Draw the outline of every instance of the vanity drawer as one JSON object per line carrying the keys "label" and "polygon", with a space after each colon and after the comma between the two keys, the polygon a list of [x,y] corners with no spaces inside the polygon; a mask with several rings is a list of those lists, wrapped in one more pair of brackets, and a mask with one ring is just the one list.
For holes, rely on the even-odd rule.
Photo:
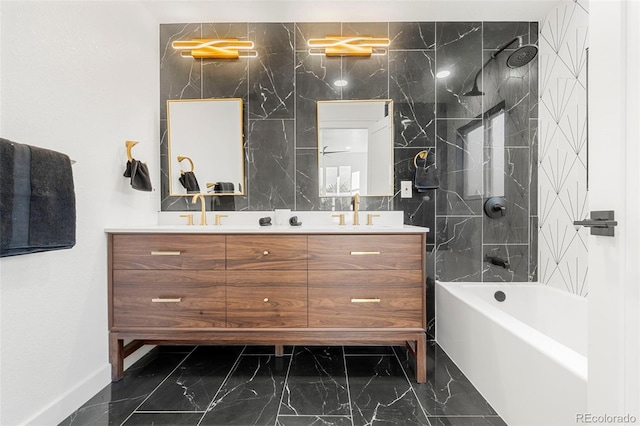
{"label": "vanity drawer", "polygon": [[227,327],[254,327],[258,328],[279,327],[307,327],[307,287],[306,283],[307,275],[306,271],[289,271],[227,271]]}
{"label": "vanity drawer", "polygon": [[271,270],[280,269],[292,269],[305,270],[307,266],[307,236],[293,235],[233,235],[227,237],[227,270],[251,269]]}
{"label": "vanity drawer", "polygon": [[152,271],[148,270],[114,270],[113,275],[113,327],[166,327],[189,328],[225,327],[225,272],[213,270]]}
{"label": "vanity drawer", "polygon": [[423,263],[422,250],[415,250],[422,245],[422,236],[413,234],[399,235],[379,235],[312,235],[308,236],[309,270],[318,269],[402,269],[423,270]]}
{"label": "vanity drawer", "polygon": [[113,269],[225,269],[225,237],[221,235],[155,234],[124,234],[122,235],[113,235],[112,247]]}
{"label": "vanity drawer", "polygon": [[309,271],[308,281],[309,291],[309,327],[340,327],[349,328],[354,327],[383,328],[423,328],[423,294],[422,271],[343,271]]}

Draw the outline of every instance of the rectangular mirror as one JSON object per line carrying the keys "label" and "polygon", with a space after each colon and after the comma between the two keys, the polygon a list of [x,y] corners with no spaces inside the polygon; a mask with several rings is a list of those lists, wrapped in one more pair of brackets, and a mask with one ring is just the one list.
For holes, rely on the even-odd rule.
{"label": "rectangular mirror", "polygon": [[200,193],[207,195],[244,195],[245,185],[243,147],[243,108],[242,99],[232,98],[219,99],[167,100],[169,188],[170,195],[176,196]]}
{"label": "rectangular mirror", "polygon": [[351,196],[357,193],[361,196],[393,196],[393,184],[394,163],[393,154],[393,102],[388,100],[379,100],[317,101],[317,108],[319,197]]}

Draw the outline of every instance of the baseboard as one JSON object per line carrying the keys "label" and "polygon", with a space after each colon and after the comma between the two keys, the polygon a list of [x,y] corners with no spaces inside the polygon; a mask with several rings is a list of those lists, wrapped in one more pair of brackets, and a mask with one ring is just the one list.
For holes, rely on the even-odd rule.
{"label": "baseboard", "polygon": [[111,382],[111,367],[108,363],[56,399],[27,420],[24,425],[36,426],[53,425],[58,425],[66,418]]}

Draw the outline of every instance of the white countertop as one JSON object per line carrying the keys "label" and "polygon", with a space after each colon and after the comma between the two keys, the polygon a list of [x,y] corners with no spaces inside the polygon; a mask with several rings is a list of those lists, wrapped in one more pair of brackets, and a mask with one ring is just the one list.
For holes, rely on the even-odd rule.
{"label": "white countertop", "polygon": [[[404,212],[400,211],[361,211],[359,215],[360,225],[353,225],[353,212],[347,211],[292,211],[284,210],[285,225],[276,224],[275,211],[206,212],[207,222],[205,226],[198,225],[200,221],[200,212],[159,212],[157,224],[139,224],[106,226],[105,233],[162,233],[243,234],[251,233],[260,234],[331,234],[335,233],[358,234],[411,233],[424,233],[429,232],[429,228],[403,224]],[[259,219],[264,217],[272,217],[272,226],[259,226]],[[301,226],[290,226],[287,219],[295,215],[302,224]],[[186,225],[185,214],[193,214],[193,225]],[[216,215],[224,215],[219,226],[214,225]],[[373,225],[366,225],[368,214],[372,216]],[[343,215],[346,225],[339,225],[339,215]]]}
{"label": "white countertop", "polygon": [[160,233],[219,234],[335,234],[383,234],[412,233],[424,233],[429,232],[429,228],[409,225],[396,226],[374,225],[370,226],[366,225],[360,225],[356,226],[350,225],[312,226],[314,225],[305,226],[304,224],[300,226],[269,226],[249,225],[245,226],[239,225],[222,225],[218,226],[212,225],[201,226],[197,225],[158,225],[113,227],[105,228],[105,232],[110,233]]}

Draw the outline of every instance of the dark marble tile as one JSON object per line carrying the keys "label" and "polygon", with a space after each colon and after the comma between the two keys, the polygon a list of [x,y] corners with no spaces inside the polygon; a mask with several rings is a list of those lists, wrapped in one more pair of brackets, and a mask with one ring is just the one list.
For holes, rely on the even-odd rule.
{"label": "dark marble tile", "polygon": [[[483,49],[496,50],[515,38],[520,37],[523,44],[530,44],[530,22],[483,22]],[[509,49],[514,50],[519,46],[517,41],[507,47]]]}
{"label": "dark marble tile", "polygon": [[473,87],[475,76],[482,66],[482,24],[478,22],[436,22],[436,71],[447,70],[451,72],[449,77],[436,81],[436,90],[438,102],[446,104],[446,118],[469,118],[478,116],[482,111],[482,97],[466,97],[462,95]]}
{"label": "dark marble tile", "polygon": [[530,136],[531,140],[530,145],[530,162],[529,169],[530,173],[529,184],[529,209],[530,215],[537,215],[538,209],[538,167],[539,157],[538,134],[538,119],[532,119],[530,122]]}
{"label": "dark marble tile", "polygon": [[366,36],[385,37],[389,37],[388,22],[344,22],[342,25],[342,36]]}
{"label": "dark marble tile", "polygon": [[353,425],[351,417],[347,416],[289,416],[279,415],[275,426],[351,426]]}
{"label": "dark marble tile", "polygon": [[410,146],[421,147],[435,146],[435,128],[433,124],[435,117],[435,86],[434,82],[435,66],[435,53],[422,51],[399,51],[389,53],[389,93],[394,102],[394,143],[396,147],[406,147]]}
{"label": "dark marble tile", "polygon": [[438,119],[436,123],[437,135],[437,163],[440,179],[440,187],[437,193],[437,215],[478,215],[482,213],[483,173],[484,158],[483,141],[481,130],[477,130],[482,124],[481,120],[453,119],[442,120]]}
{"label": "dark marble tile", "polygon": [[295,37],[295,47],[296,51],[309,51],[307,41],[312,38],[323,38],[327,36],[331,36],[340,35],[342,31],[342,24],[339,22],[303,22],[294,24],[296,32]]}
{"label": "dark marble tile", "polygon": [[[256,346],[250,345],[246,346],[243,352],[243,356],[254,355],[275,355],[275,346],[271,345],[264,345]],[[285,355],[291,355],[295,346],[284,346],[283,350]]]}
{"label": "dark marble tile", "polygon": [[346,100],[353,99],[385,99],[389,98],[388,80],[389,68],[387,56],[373,56],[369,58],[347,57],[341,58],[342,64],[342,77],[347,83],[342,89],[342,99]]}
{"label": "dark marble tile", "polygon": [[389,346],[346,346],[342,349],[344,349],[345,356],[371,355],[388,355],[393,356],[394,354],[393,348]]}
{"label": "dark marble tile", "polygon": [[528,146],[530,142],[529,133],[530,105],[531,97],[529,84],[530,80],[530,67],[526,65],[519,68],[509,68],[506,64],[508,54],[506,51],[490,62],[491,52],[485,52],[484,57],[488,63],[482,74],[482,90],[486,93],[483,97],[485,114],[493,108],[504,104],[504,146]]}
{"label": "dark marble tile", "polygon": [[[529,148],[524,148],[499,148],[492,153],[490,149],[485,151],[485,163],[495,166],[490,170],[485,170],[485,176],[493,175],[501,168],[505,171],[501,176],[499,172],[495,175],[499,181],[499,185],[492,188],[495,192],[491,191],[491,186],[485,189],[501,197],[505,208],[504,215],[493,219],[484,213],[483,218],[483,243],[502,244],[522,244],[528,242],[529,234],[529,190],[530,168]],[[499,161],[503,166],[497,167],[491,156],[498,155],[503,156]]]}
{"label": "dark marble tile", "polygon": [[295,206],[296,210],[318,210],[322,201],[319,199],[318,176],[318,152],[316,148],[305,149],[296,149],[296,201]]}
{"label": "dark marble tile", "polygon": [[435,22],[389,22],[389,37],[391,41],[390,50],[402,49],[403,50],[411,50],[415,49],[420,50],[431,49],[435,49]]}
{"label": "dark marble tile", "polygon": [[437,248],[436,261],[436,279],[442,281],[468,281],[473,282],[481,280],[482,250],[481,238],[482,226],[482,217],[460,217],[446,216],[436,218],[436,244]]}
{"label": "dark marble tile", "polygon": [[500,417],[492,416],[452,416],[448,417],[429,417],[430,425],[437,426],[507,426],[505,422]]}
{"label": "dark marble tile", "polygon": [[117,382],[108,385],[67,418],[60,425],[68,426],[75,425],[81,426],[90,425],[119,425],[128,418],[131,414],[175,368],[188,354],[177,352],[166,352],[160,351],[155,348],[125,371],[123,379]]}
{"label": "dark marble tile", "polygon": [[350,392],[352,401],[353,425],[386,424],[410,424],[421,425],[428,424],[426,417],[413,391],[397,358],[386,356],[355,356],[346,358]]}
{"label": "dark marble tile", "polygon": [[337,415],[350,415],[349,396],[347,386],[344,358],[342,347],[296,347],[283,393],[282,402],[280,408],[280,415],[314,415],[318,416]]}
{"label": "dark marble tile", "polygon": [[[428,227],[430,231],[427,235],[427,244],[433,244],[434,238],[436,189],[431,189],[420,193],[415,187],[415,174],[414,157],[421,151],[425,149],[429,150],[427,158],[430,163],[435,157],[435,149],[421,148],[396,148],[394,151],[394,171],[395,169],[394,183],[396,194],[394,198],[393,210],[404,210],[404,223],[408,225],[412,225]],[[401,186],[401,181],[412,181],[412,198],[402,198],[399,193]]]}
{"label": "dark marble tile", "polygon": [[294,205],[295,195],[295,173],[294,120],[251,120],[247,146],[247,153],[249,160],[249,165],[246,171],[250,184],[248,189],[250,206],[251,210],[272,210],[276,208],[287,208]]}
{"label": "dark marble tile", "polygon": [[426,305],[427,327],[427,338],[430,340],[435,340],[436,336],[435,293],[435,279],[434,281],[435,273],[434,250],[432,249],[427,252],[427,267],[426,290]]}
{"label": "dark marble tile", "polygon": [[[529,261],[529,245],[483,245],[484,254],[482,280],[484,282],[525,282],[529,281],[529,271],[528,267]],[[506,267],[494,263],[501,263],[506,260]]]}
{"label": "dark marble tile", "polygon": [[296,75],[296,104],[295,108],[296,118],[296,147],[302,147],[317,148],[318,144],[317,135],[317,100],[340,100],[342,93],[342,88],[334,83],[341,79],[341,60],[337,58],[327,58],[323,56],[311,55],[306,52],[297,52]]}
{"label": "dark marble tile", "polygon": [[529,254],[529,268],[528,273],[530,282],[538,282],[538,230],[538,216],[532,216],[530,219],[530,231]]}
{"label": "dark marble tile", "polygon": [[190,40],[194,38],[201,38],[202,28],[200,24],[193,23],[183,24],[178,23],[160,25],[159,35],[160,41],[160,119],[166,119],[166,100],[173,99],[202,99],[201,84],[201,69],[202,59],[186,59],[182,57],[180,52],[174,49],[171,45],[174,40]]}
{"label": "dark marble tile", "polygon": [[243,350],[243,346],[229,347],[199,346],[161,385],[138,409],[142,411],[205,411]]}
{"label": "dark marble tile", "polygon": [[150,425],[159,426],[197,426],[203,414],[201,413],[135,413],[122,425],[127,426],[139,425],[144,426]]}
{"label": "dark marble tile", "polygon": [[249,118],[294,118],[295,95],[294,90],[294,70],[295,54],[293,50],[295,33],[293,23],[250,23],[248,37],[255,42],[258,56],[249,62]]}
{"label": "dark marble tile", "polygon": [[[418,384],[412,379],[412,386],[421,404],[428,416],[479,416],[497,416],[495,411],[474,387],[443,350],[434,342],[427,342],[427,382],[423,384]],[[412,358],[408,351],[396,351],[405,369],[411,365]]]}
{"label": "dark marble tile", "polygon": [[228,378],[200,423],[202,425],[271,425],[275,424],[286,374],[289,363],[289,357],[277,358],[273,356],[242,356],[239,363]]}
{"label": "dark marble tile", "polygon": [[[249,64],[256,58],[242,58],[235,60],[202,60],[202,98],[239,98],[243,99],[246,107],[248,102],[248,88]],[[203,38],[236,38],[241,40],[245,40],[249,39],[247,23],[204,23],[202,26],[202,34]]]}

